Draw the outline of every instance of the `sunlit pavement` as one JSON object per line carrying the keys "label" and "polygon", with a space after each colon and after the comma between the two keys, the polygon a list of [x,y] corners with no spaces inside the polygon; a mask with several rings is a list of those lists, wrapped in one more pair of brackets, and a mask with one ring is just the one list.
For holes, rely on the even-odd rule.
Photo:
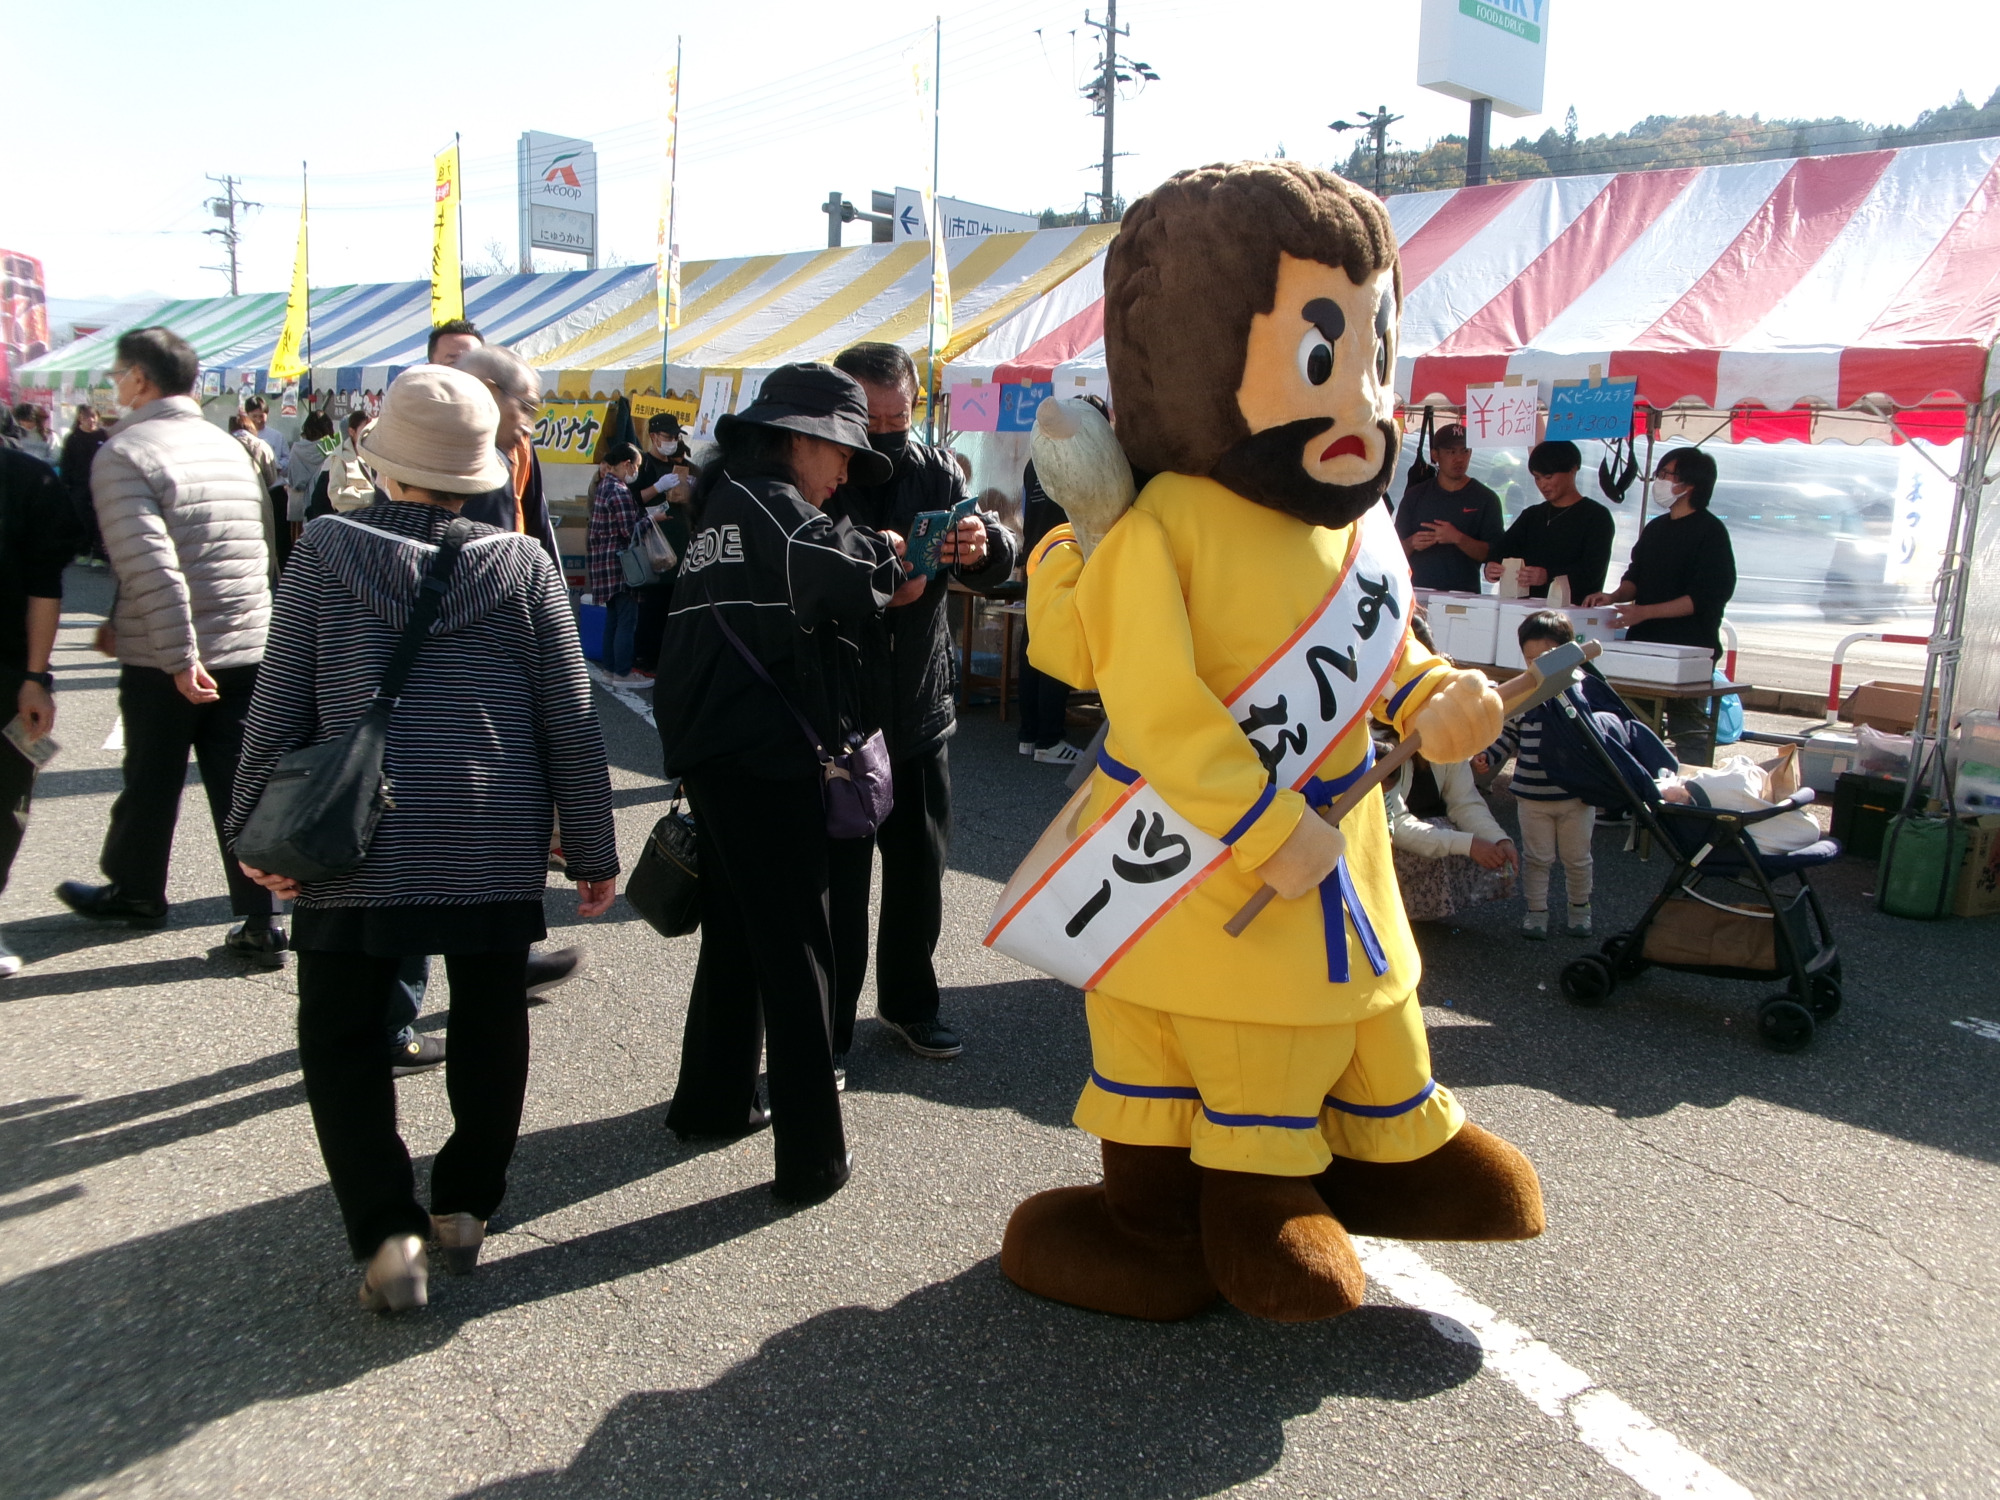
{"label": "sunlit pavement", "polygon": [[[786,1214],[768,1197],[769,1137],[715,1149],[679,1144],[662,1126],[696,940],[660,941],[626,908],[577,927],[567,887],[552,892],[553,943],[588,943],[590,967],[534,1014],[536,1067],[509,1196],[476,1277],[435,1276],[427,1313],[395,1321],[362,1312],[295,1072],[291,974],[248,974],[218,949],[229,921],[217,853],[198,793],[183,807],[169,928],[148,934],[86,924],[48,894],[59,878],[90,877],[117,776],[113,666],[87,650],[105,581],[76,574],[58,664],[64,752],[46,776],[0,920],[30,966],[0,993],[0,1494],[148,1495],[865,1496],[1530,1495],[1990,1496],[2000,1484],[1993,1409],[2000,1368],[1999,1171],[1996,919],[1918,926],[1874,913],[1872,868],[1847,861],[1822,882],[1845,953],[1847,1006],[1805,1054],[1770,1054],[1753,1036],[1758,986],[1653,974],[1593,1012],[1566,1005],[1554,980],[1578,941],[1520,942],[1511,905],[1421,931],[1436,1070],[1481,1122],[1525,1146],[1544,1175],[1550,1232],[1526,1246],[1370,1246],[1371,1305],[1330,1325],[1277,1328],[1222,1309],[1170,1328],[1112,1320],[1032,1300],[1000,1277],[995,1256],[1008,1211],[1030,1191],[1093,1177],[1093,1145],[1066,1122],[1088,1059],[1078,995],[978,947],[996,886],[1062,801],[1062,772],[1016,756],[1011,726],[975,710],[951,751],[960,807],[940,964],[967,1052],[951,1064],[916,1060],[864,1021],[844,1102],[857,1171],[826,1206]],[[628,703],[599,694],[627,857],[657,814],[658,742]],[[1660,876],[1599,831],[1599,933],[1634,915]],[[406,1136],[427,1157],[447,1131],[443,1077],[399,1084]]]}

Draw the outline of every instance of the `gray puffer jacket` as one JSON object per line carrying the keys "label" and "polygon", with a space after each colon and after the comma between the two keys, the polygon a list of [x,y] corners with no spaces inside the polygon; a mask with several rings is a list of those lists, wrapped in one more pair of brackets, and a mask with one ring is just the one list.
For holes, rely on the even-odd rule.
{"label": "gray puffer jacket", "polygon": [[270,615],[273,556],[270,506],[247,452],[233,437],[206,421],[193,398],[173,395],[137,408],[120,422],[93,462],[89,481],[105,549],[119,584],[113,620],[120,663],[178,673],[198,661],[211,670],[261,662]]}

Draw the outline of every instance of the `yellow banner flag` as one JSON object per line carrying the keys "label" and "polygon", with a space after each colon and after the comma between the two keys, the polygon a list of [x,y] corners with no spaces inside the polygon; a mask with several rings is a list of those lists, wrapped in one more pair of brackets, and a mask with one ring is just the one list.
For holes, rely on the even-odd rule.
{"label": "yellow banner flag", "polygon": [[658,327],[663,331],[679,327],[679,273],[677,247],[674,243],[674,200],[677,171],[677,137],[679,61],[666,73],[666,105],[663,140],[663,171],[660,208],[657,227],[657,257],[656,274]]}
{"label": "yellow banner flag", "polygon": [[464,317],[464,310],[459,237],[460,169],[458,144],[437,154],[435,166],[433,258],[431,282],[431,323],[433,327]]}
{"label": "yellow banner flag", "polygon": [[308,225],[307,202],[302,198],[294,266],[284,322],[270,365],[269,374],[276,382],[295,381],[307,373],[308,365],[304,357],[309,325],[308,246]]}

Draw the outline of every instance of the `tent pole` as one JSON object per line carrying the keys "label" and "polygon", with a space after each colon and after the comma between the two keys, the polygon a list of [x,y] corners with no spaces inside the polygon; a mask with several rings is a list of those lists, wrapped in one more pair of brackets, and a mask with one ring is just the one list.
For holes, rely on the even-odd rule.
{"label": "tent pole", "polygon": [[[1905,794],[1905,809],[1917,808],[1927,786],[1942,800],[1945,790],[1943,740],[1950,732],[1968,586],[1977,533],[1978,514],[1988,466],[2000,431],[2000,396],[1968,407],[1967,434],[1961,454],[1944,557],[1935,587],[1934,621],[1912,740],[1910,767]],[[1938,726],[1934,737],[1929,730],[1933,722]]]}

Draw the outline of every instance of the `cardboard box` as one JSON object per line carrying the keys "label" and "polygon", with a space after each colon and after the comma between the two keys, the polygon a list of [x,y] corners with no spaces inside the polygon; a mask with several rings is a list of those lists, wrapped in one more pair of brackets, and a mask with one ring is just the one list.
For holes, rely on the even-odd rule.
{"label": "cardboard box", "polygon": [[2000,912],[2000,815],[1987,815],[1966,821],[1966,847],[1961,866],[1953,907],[1954,914],[1967,917]]}
{"label": "cardboard box", "polygon": [[1490,597],[1455,594],[1437,594],[1431,601],[1428,618],[1439,651],[1464,664],[1484,665],[1495,663],[1499,600]]}
{"label": "cardboard box", "polygon": [[1891,733],[1909,734],[1915,725],[1921,694],[1919,686],[1901,683],[1873,681],[1855,688],[1842,705],[1838,716],[1843,720]]}

